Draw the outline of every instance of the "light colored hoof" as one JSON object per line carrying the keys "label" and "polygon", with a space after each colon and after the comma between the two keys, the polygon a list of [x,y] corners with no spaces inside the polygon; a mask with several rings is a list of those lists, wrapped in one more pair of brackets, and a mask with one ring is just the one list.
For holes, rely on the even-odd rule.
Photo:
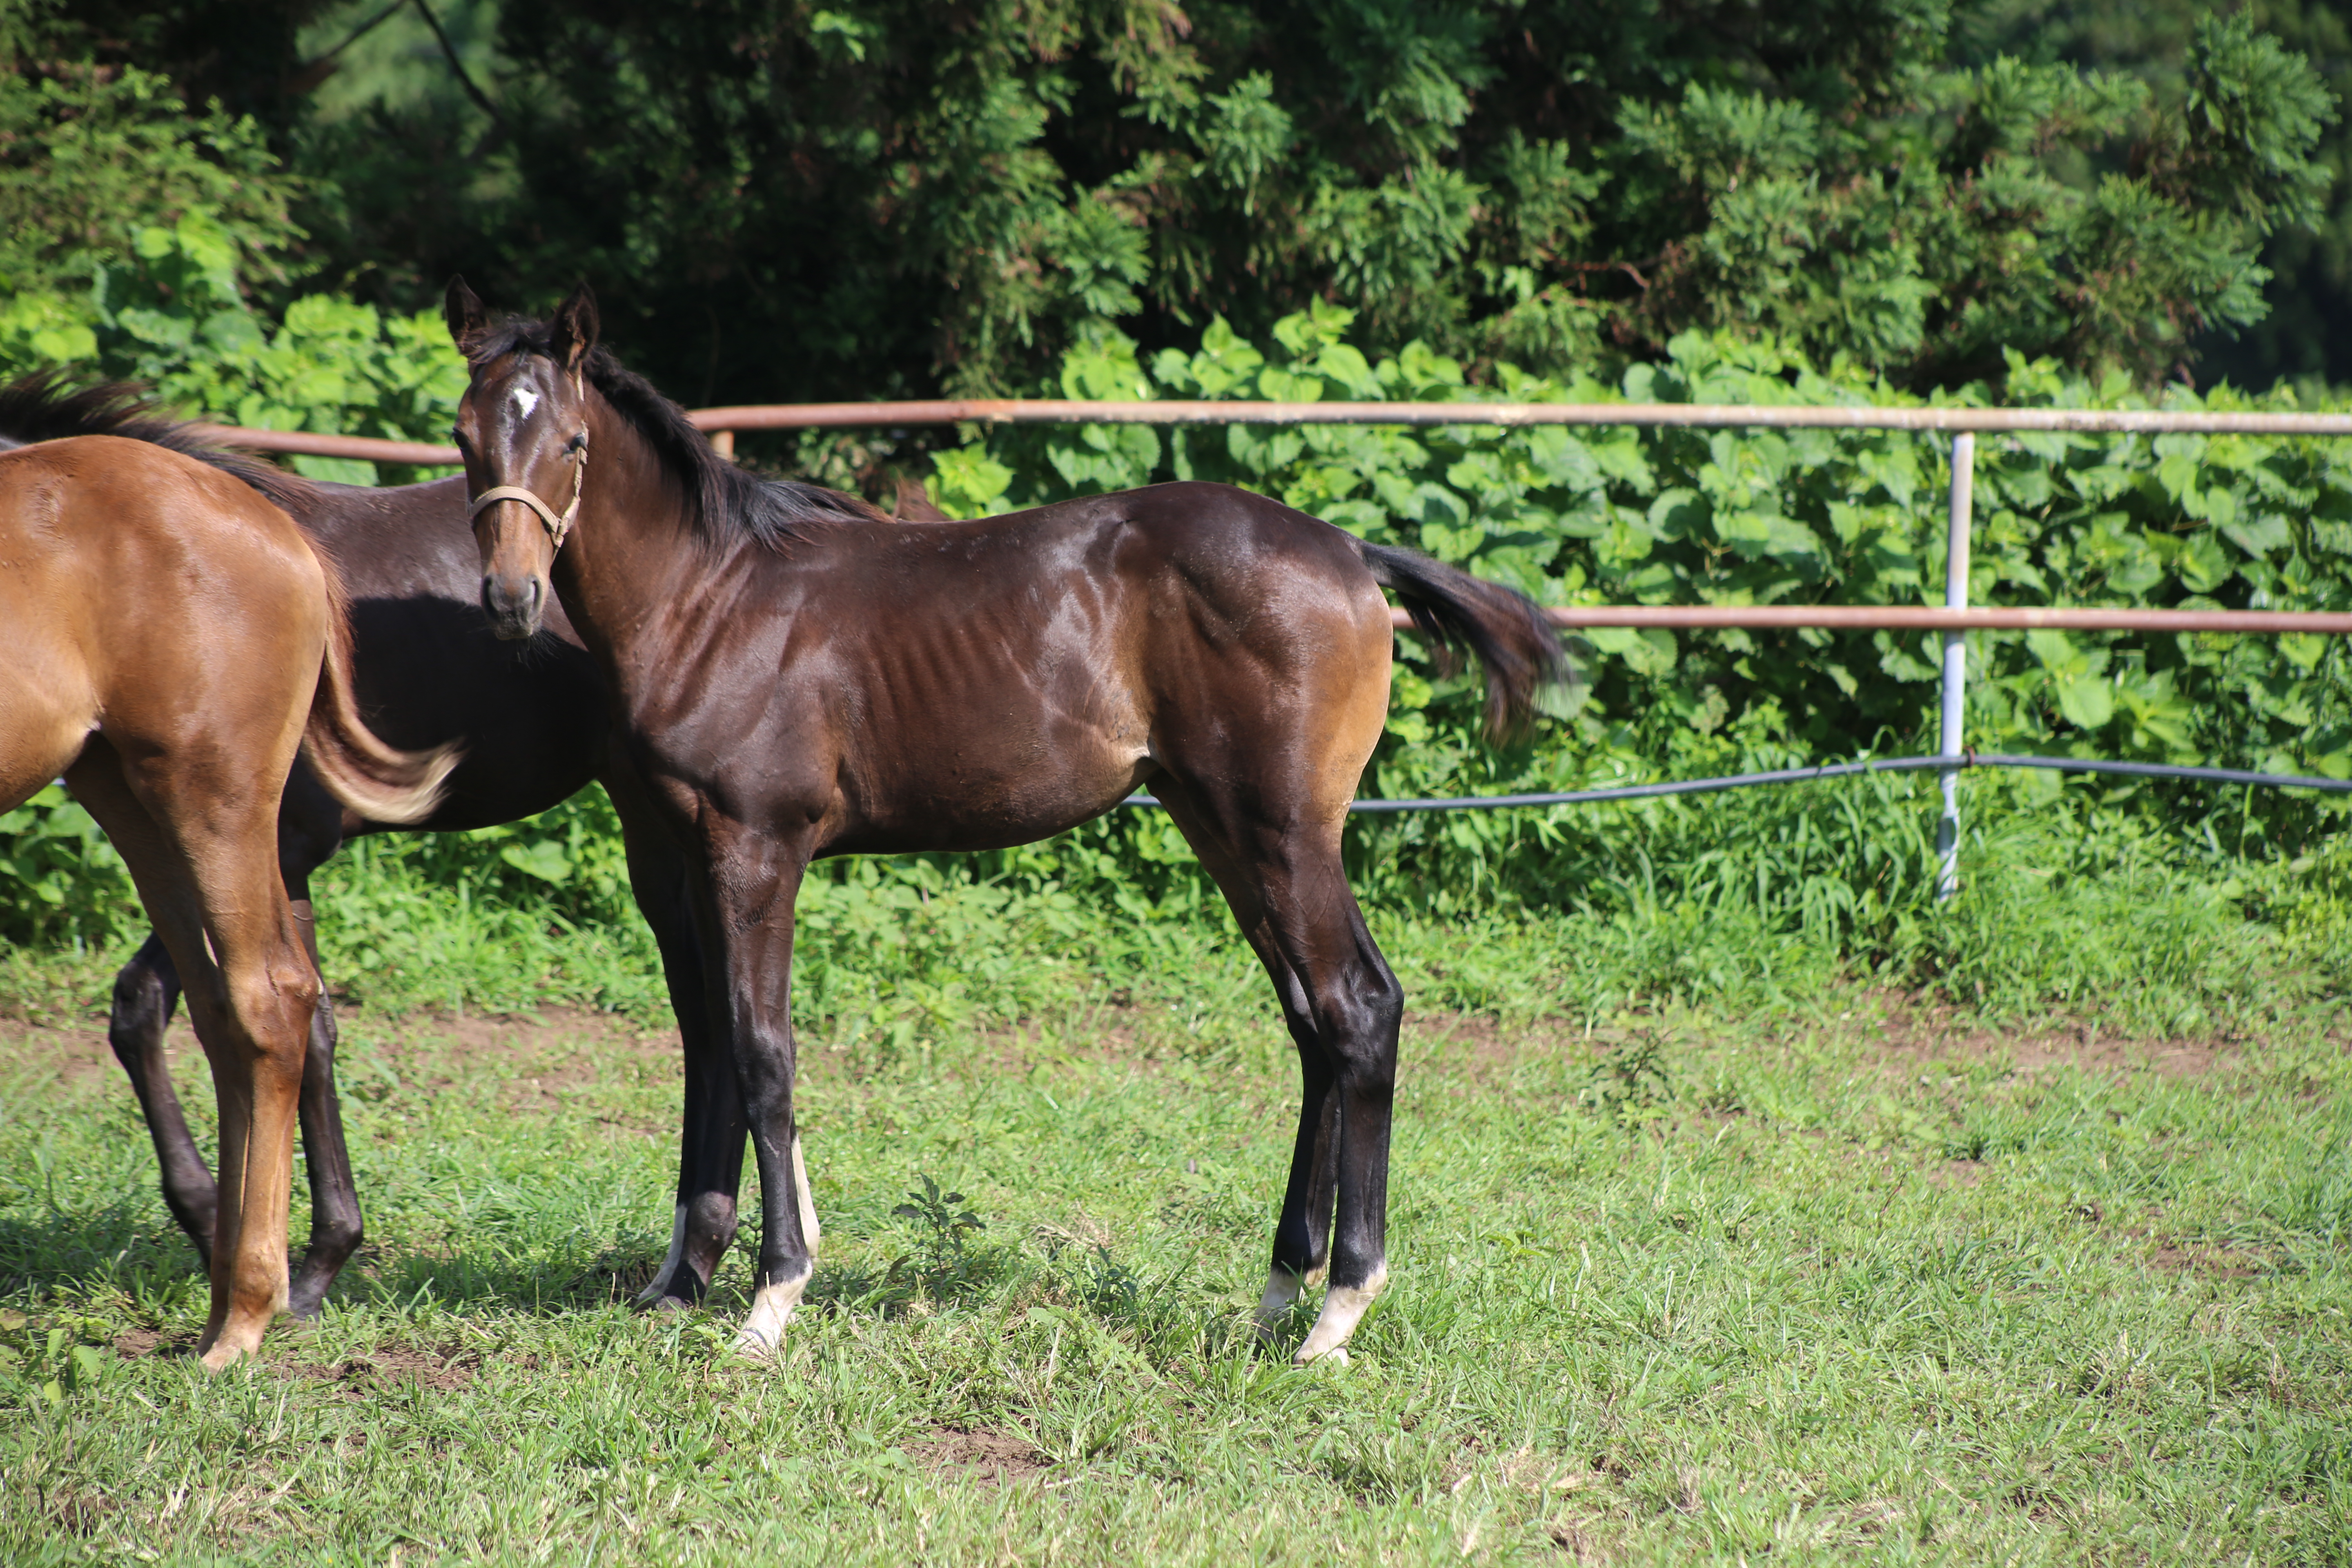
{"label": "light colored hoof", "polygon": [[737,1353],[761,1360],[772,1358],[782,1346],[785,1330],[810,1280],[806,1274],[796,1280],[761,1287],[755,1293],[753,1307],[733,1343]]}
{"label": "light colored hoof", "polygon": [[762,1363],[773,1360],[781,1342],[768,1340],[747,1330],[740,1331],[732,1342],[731,1353],[740,1358]]}
{"label": "light colored hoof", "polygon": [[1299,1364],[1339,1356],[1344,1365],[1345,1347],[1385,1282],[1386,1273],[1384,1267],[1362,1288],[1335,1286],[1328,1289],[1321,1312],[1294,1360]]}
{"label": "light colored hoof", "polygon": [[241,1347],[231,1345],[218,1345],[203,1353],[200,1359],[201,1364],[209,1372],[221,1372],[241,1361],[247,1353]]}
{"label": "light colored hoof", "polygon": [[1298,1366],[1319,1365],[1343,1367],[1350,1365],[1349,1352],[1343,1344],[1317,1354],[1311,1354],[1304,1345],[1294,1358],[1293,1364]]}

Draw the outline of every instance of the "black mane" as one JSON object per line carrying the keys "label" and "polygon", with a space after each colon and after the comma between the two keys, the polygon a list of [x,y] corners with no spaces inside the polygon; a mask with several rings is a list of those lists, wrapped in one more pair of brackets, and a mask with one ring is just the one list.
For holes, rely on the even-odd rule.
{"label": "black mane", "polygon": [[108,383],[75,389],[64,370],[49,369],[24,376],[0,386],[0,451],[69,437],[102,435],[150,443],[206,464],[251,487],[277,505],[292,512],[317,499],[317,484],[255,456],[231,449],[197,435],[192,423],[163,416],[147,389],[133,384]]}
{"label": "black mane", "polygon": [[[706,539],[740,538],[776,550],[808,541],[817,529],[845,522],[889,522],[887,516],[863,500],[803,481],[764,479],[719,456],[680,408],[601,344],[591,350],[583,363],[586,379],[640,435],[656,454],[668,478],[679,486],[691,504],[694,523]],[[494,328],[467,345],[468,360],[478,366],[511,353],[557,357],[551,328],[544,321],[514,320]]]}

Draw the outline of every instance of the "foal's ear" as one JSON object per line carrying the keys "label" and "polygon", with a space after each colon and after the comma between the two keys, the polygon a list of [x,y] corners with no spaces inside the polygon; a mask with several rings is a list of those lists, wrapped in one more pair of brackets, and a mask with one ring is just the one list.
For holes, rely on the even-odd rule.
{"label": "foal's ear", "polygon": [[462,354],[470,360],[474,346],[482,339],[488,324],[488,310],[460,275],[453,275],[445,295],[445,318],[453,341]]}
{"label": "foal's ear", "polygon": [[599,319],[593,294],[583,280],[557,310],[552,321],[554,347],[567,372],[577,373],[587,353],[596,346],[599,331]]}

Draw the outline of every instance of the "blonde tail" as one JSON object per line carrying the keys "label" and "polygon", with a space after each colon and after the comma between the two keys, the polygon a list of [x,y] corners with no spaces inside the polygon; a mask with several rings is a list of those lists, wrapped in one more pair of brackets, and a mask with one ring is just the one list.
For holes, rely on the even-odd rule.
{"label": "blonde tail", "polygon": [[378,738],[360,717],[350,673],[351,640],[347,611],[339,574],[324,552],[311,542],[325,578],[329,612],[328,637],[302,744],[302,753],[317,778],[335,798],[367,820],[387,824],[410,824],[426,819],[440,804],[446,778],[460,759],[464,748],[453,742],[418,752],[397,750]]}

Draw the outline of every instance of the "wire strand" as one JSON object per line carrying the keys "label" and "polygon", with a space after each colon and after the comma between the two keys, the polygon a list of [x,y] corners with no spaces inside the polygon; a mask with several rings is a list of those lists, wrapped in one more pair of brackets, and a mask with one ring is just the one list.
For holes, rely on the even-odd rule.
{"label": "wire strand", "polygon": [[[1366,814],[1539,807],[1702,794],[1741,788],[1880,773],[1964,771],[1973,767],[2017,767],[2129,777],[2174,778],[2205,783],[2312,790],[2329,794],[2352,794],[2352,780],[2158,763],[1970,752],[1957,758],[1932,756],[1865,761],[1691,780],[1554,793],[1415,799],[1360,799],[1350,804],[1350,813]],[[1125,806],[1152,808],[1162,805],[1156,797],[1138,794],[1118,803]]]}

